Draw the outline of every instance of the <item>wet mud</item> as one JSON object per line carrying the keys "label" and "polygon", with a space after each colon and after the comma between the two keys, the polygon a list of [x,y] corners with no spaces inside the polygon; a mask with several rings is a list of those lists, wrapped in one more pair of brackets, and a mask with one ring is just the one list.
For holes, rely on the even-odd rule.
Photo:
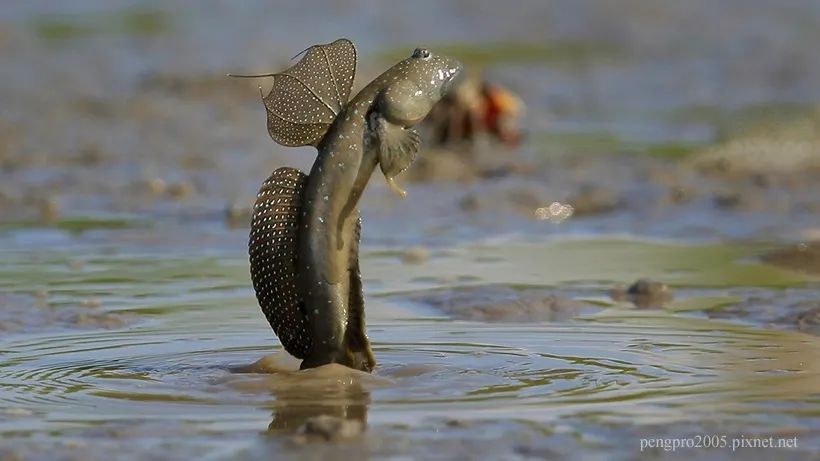
{"label": "wet mud", "polygon": [[[298,4],[210,4],[205,8],[178,3],[123,7],[92,1],[81,6],[20,1],[0,7],[0,367],[0,460],[138,459],[380,458],[617,459],[813,459],[820,448],[817,383],[820,378],[820,244],[820,117],[817,6],[809,0],[780,5],[735,0],[617,4],[559,0],[465,11],[457,2],[377,6],[369,2]],[[269,72],[290,65],[289,50],[347,35],[360,45],[358,87],[420,44],[452,54],[519,95],[528,107],[518,148],[479,137],[472,144],[423,149],[417,162],[397,179],[409,196],[399,201],[375,176],[363,197],[362,265],[370,336],[379,365],[373,376],[332,367],[299,373],[297,360],[285,356],[253,299],[246,257],[250,208],[261,181],[281,165],[307,170],[315,157],[312,149],[285,150],[268,139],[258,85],[266,91],[271,82],[227,79],[226,72]],[[640,450],[640,438],[697,436],[798,437],[798,448],[784,450]]]}
{"label": "wet mud", "polygon": [[595,312],[600,308],[593,305],[556,294],[554,290],[536,289],[517,289],[513,287],[497,286],[480,286],[454,290],[448,290],[410,297],[410,301],[434,308],[455,319],[485,322],[566,322],[586,314]]}

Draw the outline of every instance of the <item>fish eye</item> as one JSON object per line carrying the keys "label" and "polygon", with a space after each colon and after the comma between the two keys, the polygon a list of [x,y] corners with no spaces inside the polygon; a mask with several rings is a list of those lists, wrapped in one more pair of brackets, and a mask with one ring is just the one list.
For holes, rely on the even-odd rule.
{"label": "fish eye", "polygon": [[424,48],[416,48],[412,54],[412,58],[417,59],[425,59],[425,60],[430,58],[432,54],[431,53],[428,49]]}

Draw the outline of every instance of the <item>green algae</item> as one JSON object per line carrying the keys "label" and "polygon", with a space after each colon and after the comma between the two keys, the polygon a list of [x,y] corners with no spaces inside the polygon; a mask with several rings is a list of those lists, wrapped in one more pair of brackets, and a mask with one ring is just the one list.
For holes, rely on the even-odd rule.
{"label": "green algae", "polygon": [[644,155],[652,157],[673,160],[685,159],[698,152],[703,148],[703,144],[690,142],[678,141],[649,142],[626,139],[614,133],[606,131],[591,131],[589,132],[561,132],[536,134],[531,137],[533,142],[544,155]]}
{"label": "green algae", "polygon": [[[613,287],[617,284],[629,284],[640,278],[651,277],[673,287],[725,288],[736,287],[765,287],[777,289],[802,286],[816,278],[759,262],[756,258],[769,245],[741,244],[723,244],[689,245],[636,240],[603,238],[599,239],[577,239],[527,243],[518,242],[501,245],[479,245],[460,248],[451,255],[415,265],[403,265],[391,257],[366,255],[362,261],[364,273],[377,273],[392,282],[386,287],[375,287],[370,292],[374,295],[393,295],[416,291],[421,288],[431,289],[452,287],[447,274],[458,273],[475,281],[461,286],[483,285],[488,283],[524,287],[571,287],[580,285]],[[728,301],[720,297],[710,302],[703,302],[699,307],[705,309]]]}
{"label": "green algae", "polygon": [[172,26],[170,18],[163,11],[147,9],[134,8],[108,14],[86,15],[41,15],[32,20],[31,27],[37,36],[44,40],[51,42],[64,42],[78,39],[94,35],[124,35],[145,37],[158,35],[167,32]]}
{"label": "green algae", "polygon": [[36,228],[52,228],[62,230],[76,235],[87,231],[96,230],[115,230],[149,226],[148,222],[144,220],[123,218],[107,217],[87,217],[80,216],[58,219],[50,222],[41,220],[37,221],[33,220],[11,221],[0,222],[0,232]]}
{"label": "green algae", "polygon": [[[428,47],[436,52],[456,57],[466,64],[479,67],[494,64],[506,63],[551,64],[576,64],[594,59],[619,57],[618,50],[610,44],[584,41],[576,41],[568,40],[545,43],[517,42],[513,41],[488,43],[439,43],[429,44]],[[408,45],[385,50],[379,55],[380,59],[387,61],[394,61],[403,57],[407,54],[407,49],[413,47]]]}

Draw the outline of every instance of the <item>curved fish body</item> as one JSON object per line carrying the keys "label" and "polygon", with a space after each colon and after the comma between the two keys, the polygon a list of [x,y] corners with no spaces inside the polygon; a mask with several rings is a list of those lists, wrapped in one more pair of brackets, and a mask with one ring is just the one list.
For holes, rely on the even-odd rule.
{"label": "curved fish body", "polygon": [[[445,93],[462,68],[455,59],[434,55],[425,49],[416,49],[412,56],[398,63],[371,82],[348,103],[349,86],[338,89],[339,82],[349,85],[355,72],[355,49],[350,41],[342,40],[310,48],[307,55],[293,69],[304,70],[298,67],[306,60],[327,64],[327,72],[312,70],[295,76],[302,81],[321,73],[331,84],[310,90],[311,95],[328,93],[330,102],[313,103],[307,95],[309,116],[287,113],[293,102],[276,87],[276,78],[287,73],[274,75],[274,87],[265,99],[269,131],[274,140],[287,145],[316,145],[319,155],[308,176],[289,168],[278,169],[263,186],[255,207],[250,246],[252,276],[260,305],[286,349],[303,360],[302,368],[338,363],[369,372],[376,366],[365,330],[364,303],[358,260],[358,249],[361,224],[357,204],[375,168],[379,165],[391,189],[404,196],[392,179],[412,163],[418,150],[420,136],[411,128],[424,118],[433,106]],[[303,120],[302,126],[281,128],[282,118]],[[353,69],[336,55],[349,56],[353,55]]]}

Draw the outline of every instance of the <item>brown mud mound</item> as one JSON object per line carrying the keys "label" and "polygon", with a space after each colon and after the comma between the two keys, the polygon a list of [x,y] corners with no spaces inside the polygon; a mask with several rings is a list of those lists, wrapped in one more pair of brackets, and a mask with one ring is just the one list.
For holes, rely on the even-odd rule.
{"label": "brown mud mound", "polygon": [[410,299],[415,302],[431,306],[456,319],[487,322],[560,322],[569,321],[583,314],[598,310],[593,305],[556,295],[549,290],[528,288],[522,289],[506,286],[477,286],[422,294]]}
{"label": "brown mud mound", "polygon": [[625,285],[619,285],[612,289],[610,293],[611,298],[615,301],[621,302],[628,301],[632,303],[637,307],[641,309],[656,309],[661,308],[673,299],[673,294],[671,289],[664,283],[647,279],[639,279],[627,288]]}
{"label": "brown mud mound", "polygon": [[101,310],[99,300],[94,298],[82,300],[75,305],[68,305],[54,306],[49,305],[48,294],[42,291],[34,296],[12,295],[4,296],[0,294],[0,332],[7,333],[29,333],[43,330],[47,331],[57,329],[91,329],[95,328],[110,329],[116,329],[125,327],[135,319],[131,315]]}
{"label": "brown mud mound", "polygon": [[707,315],[712,318],[737,320],[771,328],[794,330],[814,335],[820,335],[820,303],[817,299],[816,292],[810,289],[790,289],[774,291],[755,289],[743,289],[731,294],[741,295],[742,301],[730,305],[708,310]]}
{"label": "brown mud mound", "polygon": [[767,253],[761,258],[767,263],[801,272],[816,274],[820,274],[820,240],[811,242],[801,243]]}

